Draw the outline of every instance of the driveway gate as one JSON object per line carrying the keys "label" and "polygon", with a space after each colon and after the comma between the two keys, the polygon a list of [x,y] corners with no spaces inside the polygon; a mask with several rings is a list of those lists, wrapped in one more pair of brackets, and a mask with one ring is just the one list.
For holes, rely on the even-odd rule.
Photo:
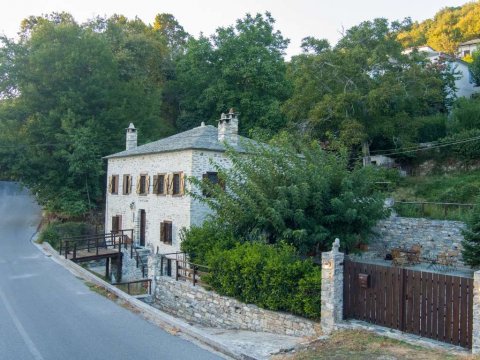
{"label": "driveway gate", "polygon": [[401,268],[356,262],[346,259],[344,266],[344,319],[352,318],[418,335],[464,347],[471,348],[472,339],[473,279],[469,278]]}

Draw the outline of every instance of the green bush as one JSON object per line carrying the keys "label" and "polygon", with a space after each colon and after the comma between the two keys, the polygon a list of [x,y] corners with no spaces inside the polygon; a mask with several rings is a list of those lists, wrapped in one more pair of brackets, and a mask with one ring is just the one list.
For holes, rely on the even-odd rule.
{"label": "green bush", "polygon": [[207,253],[208,253],[215,249],[219,249],[224,250],[234,248],[236,243],[238,243],[238,237],[236,240],[232,233],[222,228],[214,221],[209,220],[204,222],[201,227],[193,226],[189,229],[185,228],[182,229],[180,234],[181,240],[181,250],[189,255],[189,259],[194,263],[203,264],[207,264]]}
{"label": "green bush", "polygon": [[[442,154],[446,157],[450,157],[454,155],[462,160],[474,160],[480,158],[480,140],[476,140],[474,141],[464,142],[442,148]],[[442,142],[460,142],[472,138],[480,138],[480,129],[472,129],[468,130],[464,130],[458,133],[448,137],[442,139]]]}
{"label": "green bush", "polygon": [[464,239],[462,242],[463,247],[462,256],[466,264],[477,268],[480,264],[480,203],[477,198],[477,203],[468,219],[466,229],[463,231]]}
{"label": "green bush", "polygon": [[210,286],[220,294],[233,297],[243,302],[252,303],[267,309],[279,311],[285,311],[315,319],[320,317],[321,272],[319,267],[310,260],[302,260],[292,246],[282,242],[276,245],[269,245],[257,242],[248,242],[242,244],[238,244],[234,249],[227,250],[216,248],[208,254],[208,264],[210,268],[210,273],[205,279]]}
{"label": "green bush", "polygon": [[448,129],[450,134],[459,133],[465,131],[476,129],[480,128],[480,103],[479,99],[471,99],[461,98],[456,101],[452,114],[450,122],[448,124]]}
{"label": "green bush", "polygon": [[59,249],[60,241],[65,238],[77,236],[88,235],[90,228],[88,224],[81,222],[67,222],[63,223],[59,222],[52,222],[45,227],[42,231],[39,237],[39,242],[48,242],[54,249]]}

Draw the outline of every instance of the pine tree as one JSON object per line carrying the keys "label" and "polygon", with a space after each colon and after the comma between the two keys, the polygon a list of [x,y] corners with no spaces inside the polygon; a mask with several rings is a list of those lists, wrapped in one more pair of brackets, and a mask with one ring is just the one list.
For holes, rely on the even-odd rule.
{"label": "pine tree", "polygon": [[464,249],[462,252],[463,258],[465,263],[471,266],[476,266],[480,265],[480,202],[477,202],[472,212],[470,217],[467,222],[467,228],[463,231],[464,239],[462,243]]}

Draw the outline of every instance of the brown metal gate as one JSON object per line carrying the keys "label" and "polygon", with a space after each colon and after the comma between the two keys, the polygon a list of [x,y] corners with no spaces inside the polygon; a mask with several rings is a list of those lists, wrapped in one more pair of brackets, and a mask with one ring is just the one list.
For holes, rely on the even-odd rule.
{"label": "brown metal gate", "polygon": [[472,330],[472,315],[473,279],[463,277],[378,265],[356,262],[345,259],[344,270],[344,319],[352,318],[418,335],[464,347],[471,348]]}

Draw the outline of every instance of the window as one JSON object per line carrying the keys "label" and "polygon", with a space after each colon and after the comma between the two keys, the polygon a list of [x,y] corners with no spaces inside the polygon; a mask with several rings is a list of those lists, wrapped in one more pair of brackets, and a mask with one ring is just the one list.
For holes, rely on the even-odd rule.
{"label": "window", "polygon": [[109,187],[111,195],[112,194],[118,194],[119,178],[119,176],[117,175],[112,175],[110,179]]}
{"label": "window", "polygon": [[129,175],[123,175],[123,195],[127,195],[131,194],[131,184],[132,186],[131,176]]}
{"label": "window", "polygon": [[464,57],[468,55],[470,55],[470,50],[465,50],[463,55]]}
{"label": "window", "polygon": [[165,181],[165,174],[159,174],[153,176],[153,193],[159,195],[164,195],[166,194],[165,187],[166,182]]}
{"label": "window", "polygon": [[149,176],[145,174],[141,174],[143,175],[140,175],[137,181],[137,193],[140,195],[147,195],[149,191]]}
{"label": "window", "polygon": [[114,233],[119,233],[122,227],[122,220],[121,215],[117,215],[112,217],[112,225],[111,232]]}
{"label": "window", "polygon": [[[204,174],[203,175],[202,177],[204,181],[207,181],[214,185],[218,185],[217,184],[224,190],[225,190],[225,183],[221,180],[219,179],[218,174],[217,172],[208,172]],[[202,193],[204,196],[209,197],[212,195],[207,191],[204,190]]]}
{"label": "window", "polygon": [[160,225],[160,239],[163,243],[171,245],[172,243],[172,222],[170,221],[162,221]]}
{"label": "window", "polygon": [[182,194],[181,187],[181,173],[175,173],[173,174],[172,185],[172,195],[180,195]]}

